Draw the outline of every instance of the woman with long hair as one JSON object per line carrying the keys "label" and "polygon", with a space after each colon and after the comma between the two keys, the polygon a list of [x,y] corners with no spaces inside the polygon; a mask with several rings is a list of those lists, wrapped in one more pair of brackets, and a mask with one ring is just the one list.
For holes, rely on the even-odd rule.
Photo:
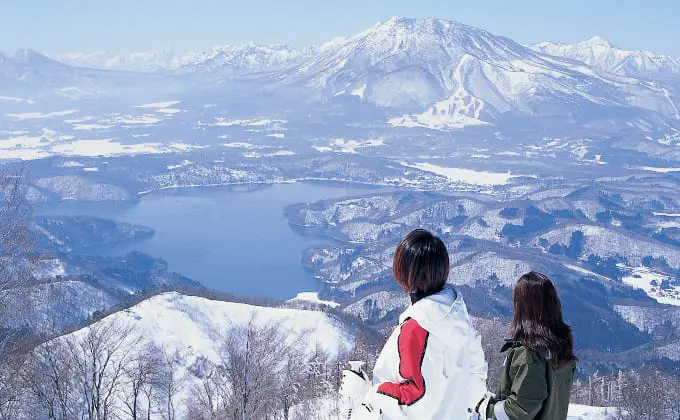
{"label": "woman with long hair", "polygon": [[363,372],[350,370],[343,371],[343,380],[340,392],[349,407],[350,419],[415,419],[419,420],[466,419],[479,399],[486,391],[487,366],[482,349],[480,336],[474,328],[462,297],[454,287],[447,283],[449,272],[449,254],[443,241],[426,230],[418,229],[408,234],[397,246],[393,261],[393,274],[396,281],[410,297],[411,305],[400,315],[399,324],[385,345],[375,365],[372,381],[368,381]]}
{"label": "woman with long hair", "polygon": [[540,273],[531,272],[522,276],[518,281],[513,291],[514,316],[510,328],[510,338],[502,349],[507,355],[500,374],[497,394],[489,403],[486,412],[486,418],[499,420],[563,420],[567,418],[569,402],[577,361],[574,351],[572,329],[563,320],[561,303],[554,285],[548,277]]}

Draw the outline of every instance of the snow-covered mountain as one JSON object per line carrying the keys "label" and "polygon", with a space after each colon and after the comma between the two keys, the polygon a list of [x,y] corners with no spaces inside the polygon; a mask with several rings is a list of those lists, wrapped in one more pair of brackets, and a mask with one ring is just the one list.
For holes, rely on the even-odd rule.
{"label": "snow-covered mountain", "polygon": [[448,129],[506,123],[511,129],[521,120],[539,124],[546,120],[552,127],[557,119],[561,125],[603,127],[609,130],[627,129],[631,126],[665,129],[680,124],[680,94],[675,83],[663,79],[649,80],[646,75],[653,70],[661,74],[680,75],[680,63],[675,59],[621,51],[598,39],[591,40],[575,53],[562,53],[548,44],[532,49],[507,38],[457,22],[435,19],[414,19],[394,17],[349,38],[335,39],[318,48],[293,49],[284,45],[249,44],[219,47],[197,54],[177,54],[164,50],[121,57],[100,53],[63,57],[71,64],[109,69],[136,70],[133,74],[69,66],[30,51],[11,57],[0,57],[0,85],[8,86],[12,97],[25,97],[18,87],[32,81],[34,91],[46,96],[50,91],[41,87],[51,85],[60,96],[63,89],[82,89],[91,97],[113,93],[119,97],[173,91],[176,95],[217,95],[216,84],[222,98],[252,105],[257,108],[287,112],[293,109],[331,102],[343,104],[346,111],[356,111],[363,104],[374,105],[386,123],[396,126]]}
{"label": "snow-covered mountain", "polygon": [[4,87],[11,84],[20,83],[44,82],[49,74],[54,79],[59,78],[68,73],[73,73],[72,68],[65,64],[59,62],[30,49],[22,49],[9,54],[4,54],[0,53],[0,87]]}
{"label": "snow-covered mountain", "polygon": [[579,61],[600,70],[625,76],[644,79],[669,78],[678,78],[680,73],[680,57],[657,54],[649,51],[624,50],[614,46],[608,40],[595,36],[585,41],[572,44],[545,42],[530,46],[536,51],[558,57]]}
{"label": "snow-covered mountain", "polygon": [[222,71],[226,70],[238,73],[278,70],[295,64],[316,53],[316,48],[295,49],[281,44],[273,44],[269,45],[252,43],[241,45],[215,47],[207,51],[197,54],[186,60],[177,70],[181,72],[199,72]]}
{"label": "snow-covered mountain", "polygon": [[173,89],[173,82],[161,75],[117,72],[72,66],[48,57],[31,49],[21,49],[9,54],[0,54],[0,96],[5,97],[27,98],[14,101],[20,106],[27,102],[36,102],[41,99],[51,103],[65,98],[73,100],[90,99],[105,97],[107,102],[114,96],[125,97],[138,95],[144,97],[157,89],[167,93]]}
{"label": "snow-covered mountain", "polygon": [[72,66],[102,69],[141,72],[157,72],[180,73],[220,71],[227,71],[235,73],[241,73],[274,70],[293,65],[314,53],[316,49],[312,47],[301,49],[296,49],[280,44],[266,44],[248,43],[241,45],[231,45],[217,46],[205,51],[197,53],[188,52],[184,53],[178,53],[168,49],[163,49],[120,55],[105,51],[98,51],[90,53],[75,53],[56,55],[55,59]]}
{"label": "snow-covered mountain", "polygon": [[334,43],[292,71],[283,82],[293,86],[302,85],[313,89],[317,99],[326,99],[341,95],[358,97],[362,101],[389,108],[417,110],[393,121],[392,125],[440,127],[457,127],[490,123],[506,114],[535,117],[578,114],[585,107],[627,110],[633,107],[673,117],[677,114],[665,91],[637,80],[613,75],[601,76],[582,63],[542,54],[509,39],[460,23],[435,19],[412,19],[395,17],[346,40]]}
{"label": "snow-covered mountain", "polygon": [[55,59],[72,66],[101,69],[114,70],[144,72],[159,72],[175,70],[181,66],[194,55],[187,53],[181,54],[168,49],[159,49],[145,52],[137,52],[124,55],[120,55],[105,51],[97,51],[89,53],[71,53],[55,55]]}

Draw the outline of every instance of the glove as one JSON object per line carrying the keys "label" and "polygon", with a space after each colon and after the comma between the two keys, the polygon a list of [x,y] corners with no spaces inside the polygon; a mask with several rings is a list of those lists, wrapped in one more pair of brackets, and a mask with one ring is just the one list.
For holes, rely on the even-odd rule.
{"label": "glove", "polygon": [[471,413],[469,419],[470,420],[482,420],[487,419],[486,414],[487,416],[487,409],[489,405],[494,403],[496,399],[495,398],[495,394],[487,392],[479,401],[474,409],[475,410],[469,409]]}
{"label": "glove", "polygon": [[339,393],[342,410],[341,412],[347,413],[347,418],[351,418],[351,414],[355,407],[359,405],[370,388],[370,384],[364,371],[344,370],[342,372],[342,379]]}

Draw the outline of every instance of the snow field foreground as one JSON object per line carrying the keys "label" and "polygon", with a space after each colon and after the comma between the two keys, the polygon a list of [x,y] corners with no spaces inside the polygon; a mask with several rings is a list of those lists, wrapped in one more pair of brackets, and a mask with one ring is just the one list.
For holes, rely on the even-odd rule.
{"label": "snow field foreground", "polygon": [[[594,407],[576,404],[571,404],[569,410],[567,420],[613,420],[617,419],[617,410],[614,408],[600,407]],[[321,398],[314,401],[312,406],[316,411],[314,420],[347,420],[342,414],[338,414],[337,403],[333,398]],[[294,414],[299,410],[308,409],[310,406],[300,407],[293,408],[292,413]]]}
{"label": "snow field foreground", "polygon": [[[73,359],[70,366],[76,366],[71,386],[76,389],[96,377],[91,371],[99,371],[103,389],[112,389],[108,410],[121,418],[130,418],[136,383],[139,390],[139,415],[150,412],[150,418],[168,418],[168,411],[174,411],[174,418],[198,418],[195,413],[214,411],[219,419],[239,397],[240,386],[221,379],[211,381],[217,377],[229,377],[228,369],[242,369],[255,376],[258,387],[275,386],[270,383],[263,386],[257,376],[263,359],[272,358],[270,366],[291,363],[305,375],[320,351],[329,356],[324,361],[328,370],[338,370],[332,361],[337,357],[344,359],[355,343],[355,331],[330,315],[320,311],[262,306],[213,300],[171,292],[155,296],[132,307],[115,313],[87,327],[47,343],[36,351],[39,361],[49,360],[48,354],[64,354]],[[242,350],[251,343],[263,345],[262,340],[269,340],[267,350],[254,353],[253,360],[239,366],[224,353],[234,349]],[[291,418],[306,418],[301,413],[318,412],[315,400],[291,397],[292,403],[288,408],[299,415]],[[73,392],[70,403],[87,416],[88,399],[97,400],[91,395],[85,396],[80,392]],[[142,372],[152,378],[151,370],[172,370],[164,375],[163,386],[150,381],[144,385]],[[168,364],[142,366],[143,357],[156,351]],[[294,346],[300,351],[284,361],[277,350]],[[267,418],[280,418],[279,407],[272,405]],[[264,333],[251,341],[246,340],[267,328],[277,332],[274,336]],[[303,385],[290,384],[294,392]],[[172,397],[162,396],[173,389]],[[207,401],[208,394],[216,401]],[[145,386],[149,393],[145,396]]]}

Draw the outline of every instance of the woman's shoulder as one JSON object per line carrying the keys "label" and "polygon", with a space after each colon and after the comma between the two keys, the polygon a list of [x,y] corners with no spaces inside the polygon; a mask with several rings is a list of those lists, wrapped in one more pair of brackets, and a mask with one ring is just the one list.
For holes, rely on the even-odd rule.
{"label": "woman's shoulder", "polygon": [[519,365],[520,364],[541,364],[545,363],[545,359],[540,356],[534,349],[520,342],[507,341],[501,351],[503,352],[507,352],[507,359],[513,364]]}

